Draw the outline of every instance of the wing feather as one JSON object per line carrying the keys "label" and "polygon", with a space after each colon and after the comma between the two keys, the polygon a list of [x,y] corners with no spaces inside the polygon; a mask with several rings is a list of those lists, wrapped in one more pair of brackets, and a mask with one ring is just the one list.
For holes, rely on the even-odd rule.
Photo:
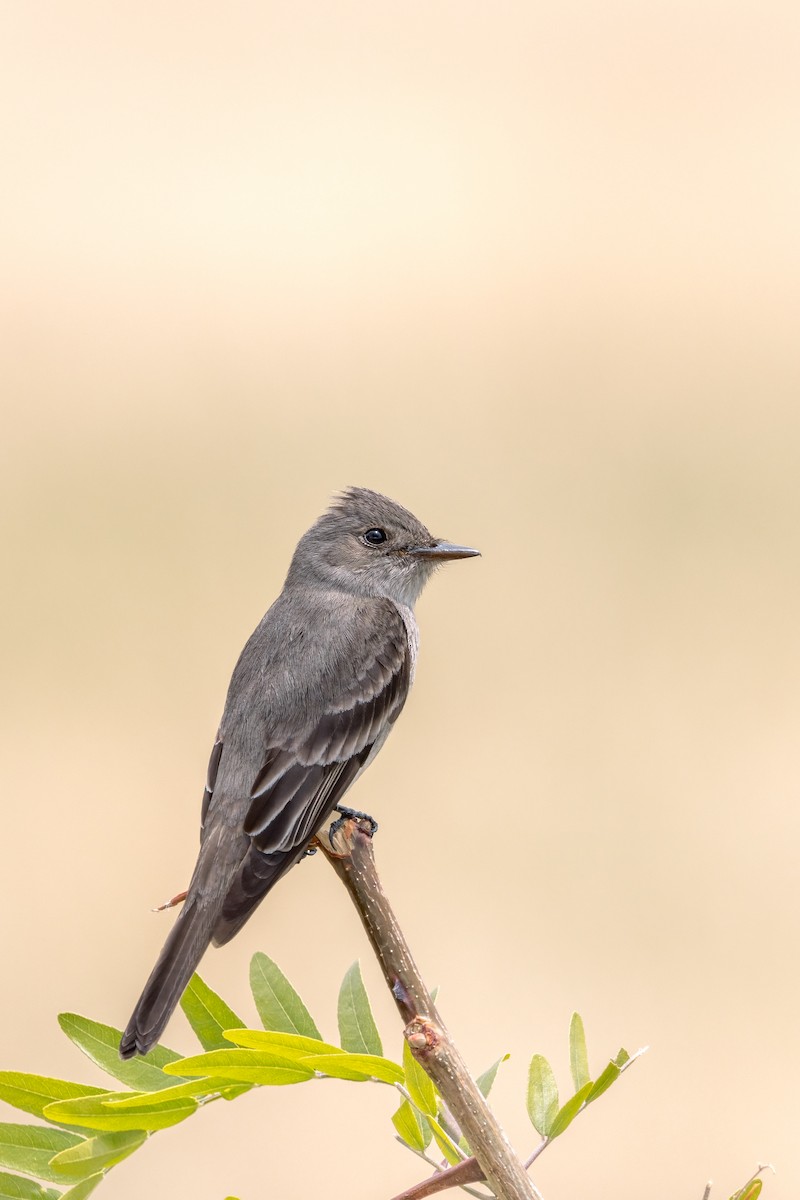
{"label": "wing feather", "polygon": [[304,854],[308,842],[356,778],[376,746],[381,744],[403,707],[411,682],[413,663],[405,624],[398,610],[387,602],[386,621],[372,623],[371,636],[361,648],[348,687],[301,731],[265,748],[262,764],[252,781],[249,806],[244,821],[244,832],[250,837],[250,846],[230,886],[213,937],[218,944],[233,936],[276,880]]}

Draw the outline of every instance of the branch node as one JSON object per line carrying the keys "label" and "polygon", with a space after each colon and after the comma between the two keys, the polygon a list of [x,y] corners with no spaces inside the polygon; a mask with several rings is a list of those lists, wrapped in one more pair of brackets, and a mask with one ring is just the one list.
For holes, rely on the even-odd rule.
{"label": "branch node", "polygon": [[404,1035],[412,1051],[423,1051],[433,1048],[436,1040],[431,1023],[417,1019],[405,1027]]}

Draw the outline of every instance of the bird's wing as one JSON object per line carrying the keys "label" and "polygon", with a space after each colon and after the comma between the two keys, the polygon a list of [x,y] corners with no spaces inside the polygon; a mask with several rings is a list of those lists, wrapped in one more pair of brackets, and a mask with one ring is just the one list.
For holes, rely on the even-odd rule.
{"label": "bird's wing", "polygon": [[[276,880],[301,857],[311,837],[336,806],[372,754],[384,740],[403,707],[410,685],[413,666],[406,625],[396,607],[387,602],[381,621],[369,621],[358,643],[352,647],[346,684],[301,731],[267,745],[261,766],[252,781],[243,829],[251,844],[228,890],[213,939],[219,944],[233,936]],[[212,777],[225,753],[224,743],[217,757],[212,753],[208,793],[213,793],[214,781]]]}

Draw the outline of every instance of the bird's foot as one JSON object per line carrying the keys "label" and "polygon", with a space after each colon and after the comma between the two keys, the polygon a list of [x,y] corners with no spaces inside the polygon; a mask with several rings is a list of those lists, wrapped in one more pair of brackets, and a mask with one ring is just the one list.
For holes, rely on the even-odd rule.
{"label": "bird's foot", "polygon": [[337,805],[334,810],[341,815],[331,825],[328,832],[328,838],[332,843],[336,834],[347,819],[362,820],[368,822],[371,827],[367,834],[371,839],[377,831],[378,827],[378,822],[370,815],[362,811],[353,809],[342,805]]}

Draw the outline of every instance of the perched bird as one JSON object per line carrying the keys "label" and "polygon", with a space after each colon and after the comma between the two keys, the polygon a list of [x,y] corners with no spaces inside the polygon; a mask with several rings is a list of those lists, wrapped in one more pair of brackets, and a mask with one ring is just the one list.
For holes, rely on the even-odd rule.
{"label": "perched bird", "polygon": [[430,575],[444,561],[474,556],[479,552],[435,538],[410,512],[386,497],[364,488],[349,488],[298,542],[282,591],[247,642],[233,673],[219,730],[210,758],[201,816],[201,848],[184,904],[119,1043],[122,1059],[148,1052],[157,1042],[210,941],[222,945],[238,932],[273,885],[304,856],[312,838],[330,819],[348,789],[380,749],[402,709],[413,679],[419,637],[413,606]]}

